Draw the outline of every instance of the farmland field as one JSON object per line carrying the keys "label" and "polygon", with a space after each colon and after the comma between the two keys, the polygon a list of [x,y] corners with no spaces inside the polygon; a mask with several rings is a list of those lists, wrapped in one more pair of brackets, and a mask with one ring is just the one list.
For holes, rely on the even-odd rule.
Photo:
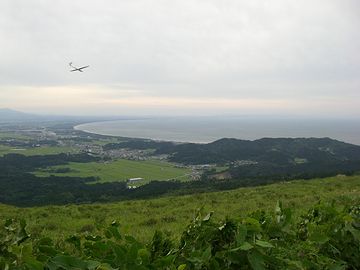
{"label": "farmland field", "polygon": [[24,155],[28,156],[39,155],[47,155],[63,153],[74,153],[79,152],[74,149],[75,148],[60,146],[45,146],[39,147],[25,148],[19,147],[19,148],[0,145],[0,156],[11,153],[15,153]]}
{"label": "farmland field", "polygon": [[214,211],[215,220],[222,220],[229,216],[238,219],[256,210],[273,210],[278,200],[282,200],[284,207],[292,207],[296,218],[310,207],[320,201],[325,202],[334,202],[336,207],[340,208],[347,202],[360,203],[360,176],[339,176],[330,178],[307,180],[300,180],[275,184],[259,187],[241,188],[236,190],[181,196],[164,197],[159,199],[126,201],[114,203],[35,207],[29,208],[19,208],[0,204],[0,220],[13,217],[25,218],[29,225],[29,230],[36,236],[49,236],[56,239],[62,239],[63,235],[68,235],[78,232],[94,232],[98,228],[109,224],[114,220],[118,220],[121,225],[121,232],[129,233],[141,240],[147,241],[151,238],[155,230],[159,229],[166,232],[173,238],[178,238],[198,209],[204,207],[204,212]]}
{"label": "farmland field", "polygon": [[15,132],[10,131],[8,132],[0,132],[0,139],[14,139],[23,140],[27,140],[31,139],[31,137],[21,134],[19,134]]}
{"label": "farmland field", "polygon": [[[189,169],[181,168],[177,168],[172,164],[167,162],[151,160],[143,161],[134,161],[121,159],[116,161],[108,162],[73,163],[61,166],[56,166],[40,171],[34,172],[38,176],[47,176],[51,175],[63,176],[86,177],[95,177],[99,180],[96,182],[105,182],[124,181],[130,178],[142,178],[145,180],[140,183],[143,184],[151,180],[167,180],[171,179],[188,180],[188,175],[191,171]],[[58,173],[55,171],[62,168],[69,168],[70,171],[63,173]]]}
{"label": "farmland field", "polygon": [[5,154],[9,153],[10,149],[11,149],[11,147],[0,145],[0,156],[4,155]]}

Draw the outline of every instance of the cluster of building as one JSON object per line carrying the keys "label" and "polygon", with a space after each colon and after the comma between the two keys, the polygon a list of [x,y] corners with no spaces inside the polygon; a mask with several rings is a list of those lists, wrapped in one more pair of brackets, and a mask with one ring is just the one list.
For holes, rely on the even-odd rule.
{"label": "cluster of building", "polygon": [[247,160],[238,160],[231,162],[228,164],[234,167],[236,167],[248,165],[254,165],[258,163],[257,161]]}

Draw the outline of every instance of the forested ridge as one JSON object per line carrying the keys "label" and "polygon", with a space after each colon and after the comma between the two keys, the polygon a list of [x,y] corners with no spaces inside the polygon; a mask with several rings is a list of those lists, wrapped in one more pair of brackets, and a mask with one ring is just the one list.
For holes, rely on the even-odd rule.
{"label": "forested ridge", "polygon": [[223,163],[238,160],[251,160],[259,162],[268,162],[280,164],[294,163],[296,158],[305,160],[310,163],[315,162],[343,161],[350,160],[360,160],[360,146],[355,145],[327,138],[265,138],[252,141],[227,138],[224,138],[213,142],[205,144],[188,143],[178,144],[170,142],[158,142],[149,140],[133,139],[124,142],[116,143],[110,143],[103,146],[105,150],[122,148],[139,149],[155,149],[157,154],[170,154],[171,161],[189,164]]}

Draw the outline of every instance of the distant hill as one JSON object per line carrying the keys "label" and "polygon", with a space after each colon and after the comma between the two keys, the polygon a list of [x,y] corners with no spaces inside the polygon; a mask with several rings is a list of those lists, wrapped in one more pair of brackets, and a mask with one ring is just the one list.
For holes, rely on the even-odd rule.
{"label": "distant hill", "polygon": [[22,121],[37,120],[41,120],[42,118],[41,116],[33,114],[30,114],[14,110],[6,108],[0,108],[0,122],[17,122]]}
{"label": "distant hill", "polygon": [[240,161],[269,162],[283,165],[292,164],[298,164],[318,162],[347,161],[360,161],[360,146],[351,144],[328,138],[264,138],[256,140],[244,140],[228,138],[224,138],[213,142],[205,144],[191,143],[178,144],[170,142],[160,142],[151,140],[131,139],[125,142],[115,143],[110,143],[103,146],[104,150],[127,148],[132,149],[155,149],[155,154],[166,154],[170,155],[170,160],[176,162],[187,164],[202,164],[225,163]]}
{"label": "distant hill", "polygon": [[53,122],[59,121],[63,121],[74,122],[77,124],[99,121],[117,120],[124,119],[135,119],[138,117],[126,116],[79,116],[73,115],[75,116],[67,115],[46,115],[34,114],[26,113],[6,108],[0,108],[0,123],[13,123],[30,122],[28,121],[35,122],[41,122],[45,121],[48,122],[55,121]]}
{"label": "distant hill", "polygon": [[[131,140],[127,142],[114,143],[103,146],[105,150],[120,148],[143,149],[150,148],[155,149],[155,154],[168,154],[170,161],[189,165],[194,164],[215,164],[228,166],[229,170],[218,175],[219,178],[256,179],[264,179],[267,181],[273,179],[307,178],[316,177],[321,177],[339,174],[351,174],[356,172],[360,172],[360,146],[350,144],[328,138],[265,138],[253,141],[225,138],[206,144],[198,144],[194,143],[176,144],[168,142],[160,142],[145,140]],[[217,173],[213,171],[209,173],[210,177],[217,177]]]}
{"label": "distant hill", "polygon": [[256,179],[262,184],[262,179],[268,181],[275,179],[283,179],[324,177],[339,174],[352,174],[360,171],[360,146],[350,144],[327,138],[265,138],[257,140],[251,141],[232,139],[223,139],[207,144],[188,144],[178,145],[173,148],[170,160],[176,162],[187,164],[205,164],[209,163],[226,164],[230,167],[225,174],[210,173],[209,177],[248,179]]}
{"label": "distant hill", "polygon": [[171,159],[172,161],[190,164],[223,163],[239,160],[249,160],[259,162],[267,162],[280,164],[284,165],[289,164],[296,164],[318,162],[326,162],[339,161],[356,160],[360,161],[360,146],[350,144],[327,138],[265,138],[253,141],[224,138],[208,144],[183,144],[174,146],[171,150],[172,154]]}

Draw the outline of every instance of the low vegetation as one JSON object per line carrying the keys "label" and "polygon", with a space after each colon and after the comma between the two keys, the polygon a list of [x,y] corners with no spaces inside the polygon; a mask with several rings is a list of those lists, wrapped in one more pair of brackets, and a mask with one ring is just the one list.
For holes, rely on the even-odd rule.
{"label": "low vegetation", "polygon": [[148,200],[131,200],[114,203],[103,203],[57,206],[49,206],[22,208],[0,204],[0,220],[11,218],[23,218],[27,220],[30,231],[38,236],[47,236],[57,239],[61,239],[63,235],[84,231],[95,232],[97,228],[110,223],[114,219],[118,220],[126,232],[143,241],[149,240],[154,231],[160,228],[170,236],[177,239],[188,222],[199,208],[204,208],[205,212],[215,211],[217,219],[226,219],[226,217],[243,217],[253,211],[260,210],[271,211],[276,201],[281,200],[285,206],[293,209],[294,217],[299,216],[305,212],[307,208],[320,201],[328,202],[333,201],[340,206],[360,200],[360,176],[339,176],[330,178],[292,181],[257,187],[241,188],[228,191],[205,193],[181,196],[170,196]]}
{"label": "low vegetation", "polygon": [[56,244],[52,238],[33,238],[27,233],[25,221],[16,222],[10,219],[5,222],[0,232],[0,268],[5,269],[51,269],[58,270],[67,269],[71,270],[130,269],[172,269],[176,270],[197,269],[256,269],[360,269],[359,251],[360,247],[360,204],[344,205],[340,210],[332,204],[318,204],[312,207],[298,219],[294,219],[291,208],[283,208],[279,202],[273,212],[256,211],[243,218],[230,217],[220,222],[212,221],[212,212],[203,216],[200,211],[182,233],[179,241],[174,241],[159,231],[155,232],[151,241],[147,244],[140,242],[133,237],[122,232],[122,228],[115,220],[100,233],[83,233],[67,236],[61,244]]}

